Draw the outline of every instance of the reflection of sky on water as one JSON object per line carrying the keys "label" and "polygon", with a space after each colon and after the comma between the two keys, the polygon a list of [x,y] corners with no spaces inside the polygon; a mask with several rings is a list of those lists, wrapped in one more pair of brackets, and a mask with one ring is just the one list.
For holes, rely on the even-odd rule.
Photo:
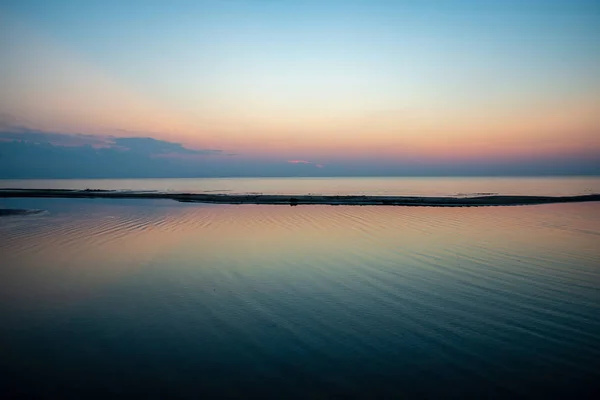
{"label": "reflection of sky on water", "polygon": [[[440,208],[366,207],[331,207],[243,206],[182,204],[169,201],[3,199],[2,206],[45,209],[50,212],[41,216],[9,217],[2,229],[5,265],[14,266],[6,274],[4,295],[22,297],[51,302],[87,296],[125,275],[135,274],[150,266],[186,265],[204,269],[224,266],[242,271],[274,272],[304,264],[336,264],[329,272],[344,273],[344,259],[420,264],[425,270],[428,263],[442,262],[450,257],[484,261],[506,258],[532,259],[536,262],[550,261],[557,266],[594,251],[594,241],[600,233],[597,217],[593,214],[596,204],[455,209]],[[504,268],[518,268],[518,264],[505,264]]]}
{"label": "reflection of sky on water", "polygon": [[18,395],[50,390],[87,397],[90,386],[109,396],[114,388],[142,397],[177,390],[183,397],[197,393],[264,396],[355,394],[457,395],[470,391],[485,395],[527,394],[533,386],[536,393],[580,393],[598,379],[595,363],[599,353],[598,297],[600,214],[597,203],[512,207],[453,208],[214,205],[182,204],[170,201],[123,200],[3,199],[2,207],[42,208],[50,211],[45,215],[3,218],[0,222],[0,332],[9,351],[2,361]]}
{"label": "reflection of sky on water", "polygon": [[148,190],[167,192],[208,193],[225,193],[288,194],[292,195],[311,194],[352,195],[360,194],[369,195],[445,196],[472,196],[490,194],[513,195],[534,195],[555,196],[600,193],[600,178],[593,176],[585,177],[395,177],[376,177],[362,178],[358,177],[316,178],[245,178],[167,179],[94,179],[90,180],[72,179],[55,180],[51,179],[37,180],[0,180],[0,188],[59,189],[75,189]]}

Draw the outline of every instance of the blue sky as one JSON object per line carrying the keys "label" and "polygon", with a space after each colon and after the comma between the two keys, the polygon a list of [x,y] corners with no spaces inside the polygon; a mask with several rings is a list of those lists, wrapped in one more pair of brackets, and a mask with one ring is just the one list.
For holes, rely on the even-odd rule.
{"label": "blue sky", "polygon": [[322,165],[362,165],[374,160],[385,160],[386,165],[418,159],[434,164],[492,159],[496,163],[557,158],[588,158],[600,149],[600,3],[596,1],[401,1],[214,0],[210,1],[22,1],[3,2],[0,6],[0,19],[6,34],[0,45],[0,53],[6,61],[0,70],[4,90],[0,97],[0,112],[27,128],[56,133],[149,137],[183,144],[191,148],[216,149],[267,165],[299,159]]}

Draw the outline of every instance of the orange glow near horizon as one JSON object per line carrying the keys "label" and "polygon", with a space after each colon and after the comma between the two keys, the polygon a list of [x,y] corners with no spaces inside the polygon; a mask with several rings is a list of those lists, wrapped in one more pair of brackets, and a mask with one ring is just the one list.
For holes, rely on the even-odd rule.
{"label": "orange glow near horizon", "polygon": [[160,97],[156,88],[138,85],[118,75],[115,71],[91,61],[93,57],[80,54],[6,13],[0,20],[15,35],[9,36],[10,60],[0,71],[5,82],[0,101],[0,111],[30,128],[55,132],[112,135],[119,137],[148,137],[181,143],[192,149],[218,149],[248,158],[292,160],[299,159],[322,163],[339,159],[349,160],[370,158],[391,159],[409,157],[431,160],[458,160],[538,157],[600,153],[600,96],[593,86],[573,90],[566,96],[548,97],[526,88],[520,93],[489,96],[483,91],[454,97],[433,86],[412,87],[409,81],[404,92],[392,85],[391,89],[385,88],[385,81],[365,66],[350,66],[347,75],[332,72],[329,81],[319,75],[341,63],[337,61],[318,67],[312,65],[300,81],[270,79],[255,65],[239,71],[248,75],[231,76],[227,85],[216,89],[214,83],[189,82],[191,88],[173,87],[171,96]]}

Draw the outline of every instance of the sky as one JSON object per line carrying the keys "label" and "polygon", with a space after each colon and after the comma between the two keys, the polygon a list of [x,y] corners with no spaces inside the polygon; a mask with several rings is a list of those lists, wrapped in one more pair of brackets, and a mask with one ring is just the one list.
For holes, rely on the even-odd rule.
{"label": "sky", "polygon": [[91,159],[98,164],[92,176],[134,176],[138,173],[154,176],[271,176],[503,174],[600,174],[600,2],[593,0],[318,0],[74,1],[60,0],[4,0],[0,6],[0,177],[79,176],[79,165]]}

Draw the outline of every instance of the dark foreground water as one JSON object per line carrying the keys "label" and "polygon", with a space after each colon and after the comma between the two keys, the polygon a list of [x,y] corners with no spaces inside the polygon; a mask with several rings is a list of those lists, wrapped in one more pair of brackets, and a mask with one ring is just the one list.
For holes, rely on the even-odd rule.
{"label": "dark foreground water", "polygon": [[0,199],[0,207],[47,209],[44,214],[0,218],[0,359],[2,392],[15,398],[191,398],[239,397],[254,398],[437,398],[592,397],[600,382],[600,203],[508,207],[452,208],[212,205],[183,204],[169,201],[30,199]]}

